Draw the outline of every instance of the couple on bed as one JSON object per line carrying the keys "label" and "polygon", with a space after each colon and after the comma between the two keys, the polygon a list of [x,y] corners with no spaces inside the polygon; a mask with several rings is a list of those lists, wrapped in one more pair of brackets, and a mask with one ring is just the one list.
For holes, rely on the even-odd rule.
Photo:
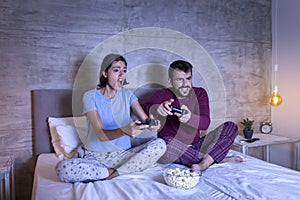
{"label": "couple on bed", "polygon": [[[61,161],[56,167],[57,176],[64,182],[86,182],[98,180],[109,180],[119,175],[142,171],[157,162],[165,164],[170,163],[176,163],[185,165],[193,169],[203,171],[214,163],[229,162],[243,162],[239,156],[225,157],[232,145],[234,140],[238,133],[238,127],[232,122],[226,122],[207,134],[200,134],[209,127],[210,121],[209,103],[207,93],[202,87],[192,87],[192,65],[188,62],[181,60],[174,61],[169,68],[169,78],[170,88],[163,89],[154,94],[148,101],[141,106],[136,96],[129,90],[122,86],[127,84],[126,79],[127,63],[123,56],[115,54],[109,54],[104,58],[101,66],[99,83],[97,88],[86,92],[83,97],[84,113],[87,117],[88,127],[88,134],[87,141],[83,148],[84,152],[82,158],[74,158]],[[154,131],[158,131],[158,137],[139,146],[131,147],[131,139],[139,136],[145,128]],[[131,111],[137,116],[139,120],[131,120]],[[177,108],[184,112],[173,112],[171,105]],[[148,124],[141,123],[150,119],[155,123]]]}

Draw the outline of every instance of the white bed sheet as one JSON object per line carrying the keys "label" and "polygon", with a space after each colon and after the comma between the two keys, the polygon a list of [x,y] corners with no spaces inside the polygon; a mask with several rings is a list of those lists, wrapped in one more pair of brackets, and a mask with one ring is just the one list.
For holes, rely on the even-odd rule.
{"label": "white bed sheet", "polygon": [[[96,199],[114,200],[139,199],[154,199],[165,200],[174,199],[179,200],[194,199],[204,200],[215,199],[225,200],[236,199],[264,199],[281,200],[285,199],[294,200],[299,199],[300,195],[300,172],[282,167],[259,160],[248,156],[244,156],[244,163],[224,163],[214,165],[204,172],[199,182],[195,188],[188,190],[177,189],[166,185],[162,176],[162,170],[168,166],[158,164],[150,168],[143,172],[120,176],[108,181],[98,181],[91,183],[77,183],[73,184],[60,182],[54,171],[55,166],[58,160],[55,154],[41,154],[38,159],[35,171],[34,181],[32,193],[32,200],[73,199],[83,200]],[[231,150],[229,154],[241,155],[240,153]]]}

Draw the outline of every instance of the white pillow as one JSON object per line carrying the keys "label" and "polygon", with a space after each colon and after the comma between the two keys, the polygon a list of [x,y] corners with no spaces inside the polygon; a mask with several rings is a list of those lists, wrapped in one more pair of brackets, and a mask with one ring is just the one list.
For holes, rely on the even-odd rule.
{"label": "white pillow", "polygon": [[87,128],[86,119],[85,115],[80,117],[70,117],[60,118],[48,117],[48,122],[50,130],[51,140],[55,152],[59,159],[64,159],[73,157],[76,152],[78,147],[82,145],[82,141],[84,143],[87,136]]}
{"label": "white pillow", "polygon": [[76,128],[75,126],[69,125],[66,125],[62,126],[57,126],[56,129],[59,139],[59,147],[61,152],[63,152],[64,156],[68,158],[73,156],[77,149],[82,143],[77,133]]}

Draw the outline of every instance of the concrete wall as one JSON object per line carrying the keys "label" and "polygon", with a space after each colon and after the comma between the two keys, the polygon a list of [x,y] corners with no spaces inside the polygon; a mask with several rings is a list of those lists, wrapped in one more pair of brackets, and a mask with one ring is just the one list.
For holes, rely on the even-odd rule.
{"label": "concrete wall", "polygon": [[[270,108],[267,97],[270,92],[271,74],[271,0],[185,0],[155,0],[151,1],[143,0],[97,0],[93,1],[75,0],[44,1],[40,0],[21,0],[5,1],[1,0],[0,5],[0,111],[0,155],[11,154],[16,155],[16,181],[17,199],[30,199],[33,170],[32,146],[33,142],[31,114],[31,101],[30,90],[44,88],[72,88],[76,83],[78,73],[84,68],[84,60],[94,52],[98,53],[93,60],[92,67],[96,67],[103,53],[108,51],[124,53],[129,63],[129,68],[132,72],[141,67],[146,66],[144,72],[152,77],[147,81],[158,82],[165,76],[155,79],[158,75],[149,71],[154,62],[163,71],[170,62],[178,58],[189,58],[195,66],[200,66],[201,70],[196,73],[194,81],[196,86],[202,85],[208,89],[215,109],[224,112],[224,120],[232,120],[238,123],[242,118],[247,117],[254,119],[256,133],[261,121],[270,120]],[[126,33],[122,36],[118,35],[118,42],[113,42],[101,49],[106,41],[111,41],[116,35]],[[146,27],[157,27],[152,31],[146,30],[135,32],[136,28]],[[205,77],[212,68],[214,73],[209,78]],[[140,77],[132,76],[131,82],[135,83]],[[224,100],[221,104],[223,108],[217,108],[219,99]],[[209,88],[216,88],[220,91],[213,91]],[[85,87],[91,87],[91,82]],[[204,66],[203,61],[209,62]],[[218,84],[214,84],[214,77]],[[220,98],[217,94],[224,94]]]}

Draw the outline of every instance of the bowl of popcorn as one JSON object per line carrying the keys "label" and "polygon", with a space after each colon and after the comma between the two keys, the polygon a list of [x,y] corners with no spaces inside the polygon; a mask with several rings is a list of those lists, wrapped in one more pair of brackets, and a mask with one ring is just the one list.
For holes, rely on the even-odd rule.
{"label": "bowl of popcorn", "polygon": [[186,189],[190,189],[195,187],[199,181],[200,179],[201,173],[200,171],[196,171],[186,168],[181,168],[177,167],[175,168],[166,168],[163,173],[163,176],[166,183],[170,186],[177,188]]}

